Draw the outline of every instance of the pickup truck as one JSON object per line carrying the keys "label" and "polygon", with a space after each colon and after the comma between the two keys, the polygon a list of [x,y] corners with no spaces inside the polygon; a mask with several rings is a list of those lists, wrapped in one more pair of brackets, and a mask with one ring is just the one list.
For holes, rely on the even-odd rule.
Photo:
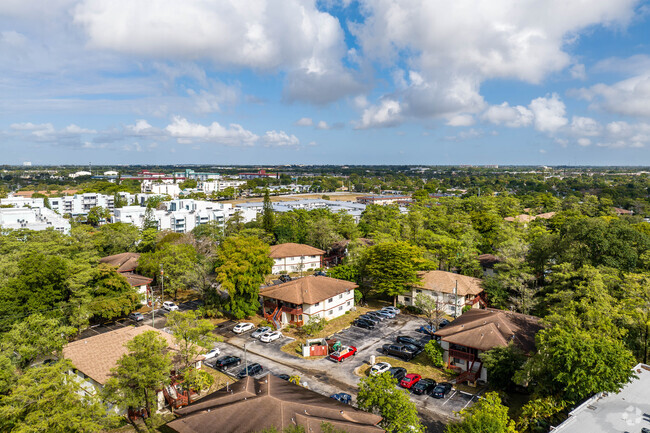
{"label": "pickup truck", "polygon": [[342,362],[344,359],[355,355],[357,351],[357,348],[353,346],[342,346],[340,349],[330,354],[329,358],[337,362]]}

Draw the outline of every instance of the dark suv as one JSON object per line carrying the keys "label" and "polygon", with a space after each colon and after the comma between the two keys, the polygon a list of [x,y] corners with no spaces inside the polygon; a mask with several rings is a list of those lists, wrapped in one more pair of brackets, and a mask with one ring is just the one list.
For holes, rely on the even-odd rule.
{"label": "dark suv", "polygon": [[416,347],[421,350],[424,346],[424,345],[417,341],[415,338],[407,336],[398,336],[396,340],[397,343],[406,344],[408,344]]}
{"label": "dark suv", "polygon": [[241,364],[241,358],[234,356],[224,356],[217,359],[214,363],[214,368],[219,370],[224,371],[232,366],[237,366]]}
{"label": "dark suv", "polygon": [[411,387],[411,392],[416,395],[429,394],[433,391],[437,384],[435,380],[426,378],[419,381]]}
{"label": "dark suv", "polygon": [[400,367],[391,367],[387,372],[395,379],[396,379],[398,383],[403,379],[407,372],[406,368]]}
{"label": "dark suv", "polygon": [[248,366],[248,367],[241,370],[240,371],[237,375],[238,378],[241,379],[247,376],[255,376],[263,372],[263,367],[258,363],[254,363],[249,365]]}
{"label": "dark suv", "polygon": [[285,274],[283,274],[279,276],[279,280],[283,283],[285,282],[292,281],[292,279],[289,275]]}
{"label": "dark suv", "polygon": [[409,361],[415,356],[418,349],[417,347],[407,344],[384,344],[382,347],[382,352],[387,355],[395,356],[404,360]]}

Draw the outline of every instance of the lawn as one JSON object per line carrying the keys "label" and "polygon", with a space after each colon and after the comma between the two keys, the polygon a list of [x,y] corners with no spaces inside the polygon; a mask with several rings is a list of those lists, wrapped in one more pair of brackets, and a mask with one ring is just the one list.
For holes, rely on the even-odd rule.
{"label": "lawn", "polygon": [[[424,378],[429,378],[433,379],[437,382],[448,382],[455,378],[455,374],[446,372],[442,369],[433,366],[427,357],[426,353],[422,352],[412,360],[408,362],[392,357],[380,356],[376,357],[375,362],[387,362],[394,367],[401,367],[406,368],[407,372],[421,375]],[[371,366],[366,364],[357,370],[357,373],[361,376],[369,376],[369,370]]]}

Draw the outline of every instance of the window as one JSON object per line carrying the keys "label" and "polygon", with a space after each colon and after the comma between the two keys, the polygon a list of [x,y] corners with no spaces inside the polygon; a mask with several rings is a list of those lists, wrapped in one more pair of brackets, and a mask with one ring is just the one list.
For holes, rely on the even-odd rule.
{"label": "window", "polygon": [[350,306],[351,305],[351,301],[348,301],[347,304],[347,306]]}
{"label": "window", "polygon": [[298,320],[301,321],[303,320],[303,318],[302,314],[300,315],[298,315]]}
{"label": "window", "polygon": [[333,310],[329,310],[329,315],[332,315],[334,311]]}
{"label": "window", "polygon": [[343,308],[343,306],[339,306],[338,309],[340,312]]}
{"label": "window", "polygon": [[411,302],[411,298],[409,297],[404,297],[404,301],[407,302]]}
{"label": "window", "polygon": [[343,295],[344,294],[340,294],[339,297],[339,299],[342,299]]}
{"label": "window", "polygon": [[329,298],[331,299],[328,299],[328,303],[332,303],[333,302],[333,298]]}
{"label": "window", "polygon": [[319,302],[318,302],[314,304],[314,307],[318,307],[319,306]]}
{"label": "window", "polygon": [[420,289],[416,289],[416,293],[422,293],[422,290]]}

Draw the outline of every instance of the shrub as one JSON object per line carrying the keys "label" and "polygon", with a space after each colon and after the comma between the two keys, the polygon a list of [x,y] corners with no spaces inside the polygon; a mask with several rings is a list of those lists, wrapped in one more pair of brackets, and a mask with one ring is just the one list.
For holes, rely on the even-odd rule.
{"label": "shrub", "polygon": [[437,341],[432,339],[425,345],[424,349],[427,356],[433,365],[437,367],[442,367],[444,364],[443,357],[444,351],[440,345]]}
{"label": "shrub", "polygon": [[311,316],[307,324],[303,325],[301,328],[301,332],[307,336],[311,336],[323,330],[326,322],[325,319],[315,317]]}

